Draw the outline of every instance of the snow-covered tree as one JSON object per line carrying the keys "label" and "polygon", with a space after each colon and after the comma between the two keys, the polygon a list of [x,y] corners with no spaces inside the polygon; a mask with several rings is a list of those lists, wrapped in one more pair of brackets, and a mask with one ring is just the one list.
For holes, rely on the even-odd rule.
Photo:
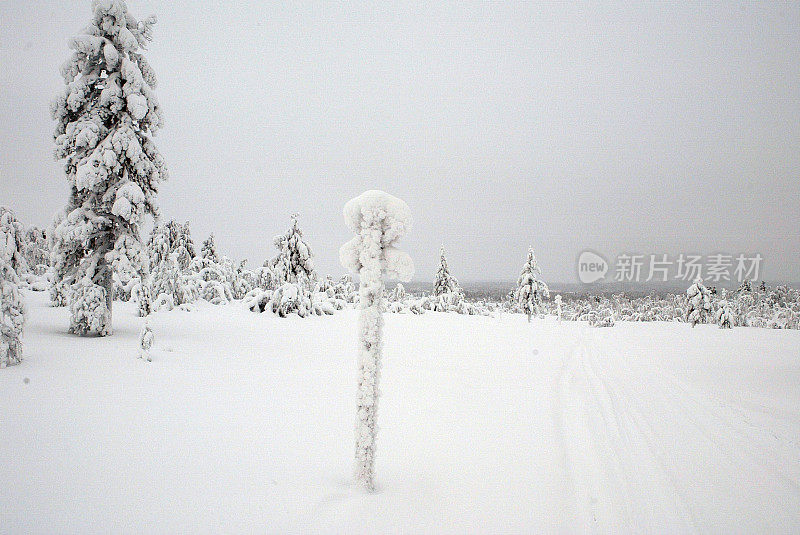
{"label": "snow-covered tree", "polygon": [[313,254],[308,244],[303,240],[303,234],[298,225],[298,214],[292,214],[292,226],[286,233],[275,237],[274,244],[278,251],[278,255],[269,262],[269,266],[277,280],[281,284],[286,282],[295,283],[301,275],[310,281],[315,281],[316,277],[313,264]]}
{"label": "snow-covered tree", "polygon": [[35,226],[31,226],[25,231],[23,255],[28,266],[31,270],[35,271],[37,275],[41,275],[46,271],[50,264],[50,250],[48,244],[46,231]]}
{"label": "snow-covered tree", "polygon": [[530,323],[532,315],[538,314],[540,305],[544,299],[549,298],[549,289],[546,283],[540,279],[541,271],[536,261],[532,248],[529,248],[527,259],[518,279],[518,284],[515,293],[515,299]]}
{"label": "snow-covered tree", "polygon": [[715,321],[720,328],[732,328],[736,323],[734,312],[734,308],[728,300],[724,292],[718,304],[715,316]]}
{"label": "snow-covered tree", "polygon": [[[140,226],[145,215],[157,215],[156,198],[159,184],[168,176],[163,159],[151,138],[162,123],[161,111],[153,90],[156,84],[155,75],[142,53],[152,34],[155,16],[139,22],[129,11],[124,0],[93,0],[90,24],[69,43],[73,53],[62,69],[66,87],[52,104],[52,115],[57,124],[55,133],[56,157],[63,160],[70,187],[67,215],[55,230],[55,260],[56,280],[78,287],[71,293],[74,298],[90,300],[84,303],[72,303],[71,330],[75,332],[95,332],[102,335],[111,334],[112,288],[112,271],[122,264],[130,264],[142,277],[149,268],[148,256],[140,239]],[[97,298],[104,298],[104,311],[97,311]]]}
{"label": "snow-covered tree", "polygon": [[61,210],[55,214],[51,223],[48,227],[47,233],[48,247],[50,251],[50,287],[49,292],[50,296],[51,306],[56,307],[65,307],[68,303],[69,286],[63,279],[63,274],[54,268],[56,255],[55,251],[56,247],[55,230],[61,223],[66,216],[65,211]]}
{"label": "snow-covered tree", "polygon": [[74,334],[83,335],[95,333],[102,337],[110,334],[110,313],[106,291],[104,287],[93,283],[88,279],[84,278],[70,287],[69,304],[71,315],[69,332]]}
{"label": "snow-covered tree", "polygon": [[752,292],[751,281],[747,279],[744,279],[740,284],[737,290],[737,294],[738,293]]}
{"label": "snow-covered tree", "polygon": [[215,263],[219,263],[219,259],[215,242],[214,234],[213,233],[202,243],[201,250],[201,255],[202,257],[210,260]]}
{"label": "snow-covered tree", "polygon": [[25,243],[24,226],[17,219],[11,210],[4,206],[0,206],[0,260],[6,263],[19,276],[28,271],[28,265],[23,254],[25,247]]}
{"label": "snow-covered tree", "polygon": [[189,272],[191,277],[199,290],[199,297],[214,304],[225,304],[233,299],[232,291],[228,283],[228,278],[220,265],[209,258],[198,256],[191,261],[189,268]]}
{"label": "snow-covered tree", "polygon": [[171,251],[177,254],[177,261],[181,270],[187,270],[193,259],[197,257],[197,253],[195,245],[190,232],[189,222],[188,221],[181,225],[176,223],[175,234],[175,239],[172,245]]}
{"label": "snow-covered tree", "polygon": [[457,279],[450,273],[443,245],[440,250],[440,264],[434,279],[433,295],[438,296],[451,293],[463,293]]}
{"label": "snow-covered tree", "polygon": [[257,277],[255,273],[246,267],[247,260],[242,260],[235,269],[234,277],[235,277],[232,290],[234,299],[241,299],[252,290],[257,287]]}
{"label": "snow-covered tree", "polygon": [[350,274],[345,274],[337,283],[335,287],[335,297],[342,300],[346,303],[354,303],[357,299],[358,294],[357,294],[355,285]]}
{"label": "snow-covered tree", "polygon": [[357,235],[340,248],[340,259],[343,267],[360,275],[359,302],[359,342],[355,473],[356,481],[369,491],[374,489],[375,442],[377,431],[376,423],[382,348],[383,312],[385,308],[384,287],[384,275],[406,281],[413,275],[413,264],[408,254],[397,249],[394,245],[411,227],[411,216],[409,207],[402,200],[380,191],[372,190],[364,193],[348,202],[344,208],[345,223]]}
{"label": "snow-covered tree", "polygon": [[152,311],[152,299],[150,289],[150,285],[140,279],[136,279],[136,280],[131,291],[131,299],[137,303],[137,312],[140,317],[147,317]]}
{"label": "snow-covered tree", "polygon": [[19,252],[11,249],[13,245],[6,236],[1,236],[3,248],[0,255],[0,368],[18,364],[22,359],[22,345],[21,340],[25,318],[25,314],[23,298],[19,288],[19,278],[9,259],[16,257]]}
{"label": "snow-covered tree", "polygon": [[702,279],[698,277],[694,282],[687,290],[687,297],[688,301],[686,315],[687,322],[691,323],[692,327],[699,323],[707,323],[711,317],[712,311],[711,295],[709,290],[703,284]]}
{"label": "snow-covered tree", "polygon": [[555,297],[556,314],[559,322],[562,321],[562,317],[563,313],[562,308],[562,297],[559,293]]}

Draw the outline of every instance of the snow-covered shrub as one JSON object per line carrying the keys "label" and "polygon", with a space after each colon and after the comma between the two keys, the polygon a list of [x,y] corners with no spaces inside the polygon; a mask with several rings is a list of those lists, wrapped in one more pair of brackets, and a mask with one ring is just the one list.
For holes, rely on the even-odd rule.
{"label": "snow-covered shrub", "polygon": [[[71,331],[82,332],[90,326],[100,334],[111,334],[112,269],[128,263],[141,278],[147,274],[149,264],[138,232],[145,216],[158,214],[155,202],[159,184],[166,179],[167,171],[162,157],[151,138],[162,123],[161,111],[153,90],[156,83],[155,75],[141,52],[151,37],[154,17],[138,22],[129,11],[124,0],[104,0],[92,2],[92,19],[82,33],[70,40],[71,56],[61,70],[66,85],[51,107],[52,116],[57,124],[55,132],[56,158],[64,161],[64,169],[70,185],[70,193],[65,216],[54,231],[55,282],[78,286],[70,308],[79,318],[73,317]],[[106,311],[102,314],[95,309],[101,304],[96,287],[103,288]]]}
{"label": "snow-covered shrub", "polygon": [[350,275],[346,274],[335,284],[334,293],[336,299],[344,301],[346,303],[355,303],[358,297],[358,293]]}
{"label": "snow-covered shrub", "polygon": [[613,306],[610,300],[605,298],[601,298],[598,304],[597,310],[590,320],[590,325],[594,327],[613,327],[615,324],[615,319]]}
{"label": "snow-covered shrub", "polygon": [[250,311],[262,313],[268,310],[268,306],[271,301],[273,290],[265,290],[261,288],[254,288],[243,297],[243,303]]}
{"label": "snow-covered shrub", "polygon": [[233,299],[232,289],[229,285],[229,280],[220,264],[213,261],[211,257],[198,256],[190,262],[189,271],[192,274],[191,278],[198,290],[199,297],[214,304],[225,304]]}
{"label": "snow-covered shrub", "polygon": [[140,347],[139,358],[150,362],[152,361],[151,350],[154,340],[154,335],[147,319],[146,319],[142,328],[139,339]]}
{"label": "snow-covered shrub", "polygon": [[687,294],[688,302],[686,312],[687,321],[694,327],[697,323],[707,323],[711,317],[712,313],[711,294],[709,290],[704,286],[701,279],[697,278],[691,286],[687,290]]}
{"label": "snow-covered shrub", "polygon": [[111,325],[108,317],[110,313],[107,304],[107,296],[105,287],[94,284],[88,279],[83,279],[71,287],[69,303],[70,303],[71,320],[69,331],[74,334],[84,335],[94,333],[100,336],[105,336],[110,334]]}
{"label": "snow-covered shrub", "polygon": [[153,312],[157,312],[163,310],[170,311],[176,306],[172,295],[165,293],[161,293],[153,300],[151,308]]}
{"label": "snow-covered shrub", "polygon": [[724,299],[719,301],[715,315],[715,322],[721,328],[727,328],[729,329],[736,325],[736,321],[733,312],[733,308],[727,300]]}
{"label": "snow-covered shrub", "polygon": [[359,302],[360,313],[359,322],[358,392],[356,438],[356,458],[355,476],[358,483],[369,490],[374,490],[374,472],[377,406],[378,401],[382,346],[383,312],[385,308],[384,287],[384,275],[404,281],[409,280],[413,273],[413,263],[408,255],[393,246],[411,228],[411,213],[404,201],[380,191],[372,190],[364,193],[348,202],[344,208],[344,215],[347,226],[357,235],[340,248],[340,261],[345,268],[360,275]]}
{"label": "snow-covered shrub", "polygon": [[233,297],[238,300],[243,298],[253,289],[257,287],[257,278],[254,272],[246,268],[246,260],[240,262],[236,268],[234,274],[234,278],[232,286]]}
{"label": "snow-covered shrub", "polygon": [[388,293],[387,300],[391,305],[391,303],[402,302],[407,297],[406,293],[405,288],[402,283],[397,283],[395,287]]}
{"label": "snow-covered shrub", "polygon": [[[23,298],[19,288],[19,280],[16,272],[6,260],[9,255],[4,254],[0,259],[0,368],[18,364],[22,359],[22,345],[21,340],[25,318],[25,312]],[[3,253],[10,253],[8,249]]]}
{"label": "snow-covered shrub", "polygon": [[515,299],[524,314],[526,314],[529,323],[533,314],[539,314],[539,307],[543,300],[549,297],[549,289],[546,283],[540,279],[541,270],[538,266],[532,248],[529,248],[527,259],[518,279],[517,288],[515,291]]}

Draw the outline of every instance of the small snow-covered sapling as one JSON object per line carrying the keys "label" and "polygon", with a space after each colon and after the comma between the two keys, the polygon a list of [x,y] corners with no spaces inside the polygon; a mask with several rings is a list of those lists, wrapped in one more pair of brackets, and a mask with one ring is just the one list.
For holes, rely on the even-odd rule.
{"label": "small snow-covered sapling", "polygon": [[370,190],[351,200],[343,207],[346,224],[357,235],[340,248],[340,261],[345,268],[360,275],[359,298],[359,338],[355,473],[356,482],[370,492],[375,489],[374,478],[375,442],[377,431],[376,423],[382,348],[383,312],[385,308],[384,285],[384,275],[407,282],[413,274],[413,264],[408,254],[395,248],[394,243],[412,227],[410,209],[404,201],[381,191]]}
{"label": "small snow-covered sapling", "polygon": [[146,318],[144,325],[140,334],[140,351],[139,358],[147,361],[148,362],[152,362],[152,357],[150,352],[154,341],[154,335],[149,324],[149,318]]}

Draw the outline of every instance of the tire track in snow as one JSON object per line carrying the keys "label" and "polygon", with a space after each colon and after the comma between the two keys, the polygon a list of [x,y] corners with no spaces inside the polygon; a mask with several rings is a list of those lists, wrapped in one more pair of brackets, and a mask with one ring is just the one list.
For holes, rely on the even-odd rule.
{"label": "tire track in snow", "polygon": [[595,335],[585,331],[577,345],[566,359],[557,383],[554,398],[554,422],[559,430],[572,481],[580,524],[586,532],[664,532],[682,533],[695,531],[691,517],[669,473],[661,463],[632,403],[608,377],[604,370],[599,366]]}
{"label": "tire track in snow", "polygon": [[[743,531],[780,531],[799,527],[798,519],[793,517],[792,509],[780,505],[788,496],[796,504],[800,504],[800,490],[795,476],[788,472],[800,459],[800,451],[785,443],[781,444],[770,429],[756,425],[749,421],[743,411],[730,406],[709,392],[699,391],[680,381],[655,364],[628,357],[618,350],[599,352],[598,347],[609,344],[590,343],[595,365],[601,370],[600,375],[629,402],[629,413],[639,421],[639,428],[649,444],[654,457],[671,480],[672,486],[686,505],[687,514],[701,531],[717,531],[734,517]],[[774,457],[778,452],[782,458],[776,461]],[[599,334],[593,333],[594,341]]]}

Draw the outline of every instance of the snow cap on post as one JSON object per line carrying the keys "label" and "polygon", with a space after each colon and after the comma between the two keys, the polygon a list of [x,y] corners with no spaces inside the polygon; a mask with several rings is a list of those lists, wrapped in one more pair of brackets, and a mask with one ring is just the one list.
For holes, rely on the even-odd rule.
{"label": "snow cap on post", "polygon": [[346,224],[357,235],[340,248],[340,262],[346,269],[358,273],[362,267],[362,253],[371,258],[380,257],[384,271],[388,277],[406,281],[410,280],[414,272],[413,262],[407,253],[393,246],[412,226],[411,212],[407,204],[399,198],[378,190],[369,190],[346,203],[343,211]]}

